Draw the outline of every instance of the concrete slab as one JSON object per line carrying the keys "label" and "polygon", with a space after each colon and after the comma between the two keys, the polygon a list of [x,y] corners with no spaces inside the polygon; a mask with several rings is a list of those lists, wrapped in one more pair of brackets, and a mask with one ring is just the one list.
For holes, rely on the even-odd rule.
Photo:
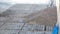
{"label": "concrete slab", "polygon": [[46,26],[46,31],[53,31],[53,26]]}
{"label": "concrete slab", "polygon": [[32,32],[34,31],[20,31],[20,33],[18,34],[44,34],[44,32],[36,31]]}
{"label": "concrete slab", "polygon": [[[44,10],[39,13],[41,15],[39,16],[29,22],[31,23],[35,23],[36,21],[37,24],[41,24],[49,26],[48,25],[54,26],[56,24],[57,20],[57,12],[56,7],[52,7],[54,8],[50,7]],[[36,16],[36,15],[35,14],[35,16]]]}
{"label": "concrete slab", "polygon": [[0,27],[5,23],[1,22],[0,22]]}
{"label": "concrete slab", "polygon": [[0,34],[18,34],[19,31],[17,30],[0,30]]}
{"label": "concrete slab", "polygon": [[45,34],[52,34],[52,32],[50,31],[46,31]]}
{"label": "concrete slab", "polygon": [[4,22],[8,20],[10,18],[6,17],[0,17],[0,21],[3,22],[4,20]]}
{"label": "concrete slab", "polygon": [[32,24],[26,23],[23,28],[22,30],[27,31],[44,31],[45,26],[43,25],[36,24]]}
{"label": "concrete slab", "polygon": [[27,19],[18,17],[14,16],[16,17],[9,17],[9,19],[5,22],[12,22],[23,23],[27,23]]}
{"label": "concrete slab", "polygon": [[0,29],[21,29],[24,24],[25,23],[7,23],[3,25]]}

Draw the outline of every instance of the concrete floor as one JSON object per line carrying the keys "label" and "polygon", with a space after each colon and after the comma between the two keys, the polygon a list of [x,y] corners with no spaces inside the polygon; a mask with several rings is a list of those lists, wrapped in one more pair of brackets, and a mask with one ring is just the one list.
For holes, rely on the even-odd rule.
{"label": "concrete floor", "polygon": [[[52,26],[48,27],[45,27],[45,25],[36,24],[24,23],[16,23],[12,22],[14,23],[7,22],[9,23],[4,22],[0,22],[0,34],[49,34],[47,33],[51,34],[53,29]],[[45,30],[45,28],[46,28],[46,29]]]}
{"label": "concrete floor", "polygon": [[[51,34],[52,33],[53,27],[57,20],[56,20],[57,17],[56,17],[56,10],[55,10],[56,8],[53,9],[53,8],[49,8],[47,11],[45,10],[43,11],[43,12],[41,12],[41,15],[38,17],[27,22],[26,20],[24,20],[24,19],[20,18],[21,15],[20,14],[14,14],[14,12],[11,14],[10,12],[10,15],[8,15],[6,14],[6,15],[4,14],[3,16],[0,17],[0,34]],[[52,10],[50,11],[50,10]],[[48,18],[48,17],[50,17]],[[44,11],[45,11],[45,12]],[[5,13],[5,12],[4,12]],[[9,14],[9,13],[8,14]],[[13,14],[13,15],[12,14]],[[5,15],[5,16],[4,15]],[[7,15],[7,16],[6,15]],[[34,15],[33,16],[34,16]],[[29,18],[29,17],[28,17]],[[23,21],[22,20],[23,20]]]}

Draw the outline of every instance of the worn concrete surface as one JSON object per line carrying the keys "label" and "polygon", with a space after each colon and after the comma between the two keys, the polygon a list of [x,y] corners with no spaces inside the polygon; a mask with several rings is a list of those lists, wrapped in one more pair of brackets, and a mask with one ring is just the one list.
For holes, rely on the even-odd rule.
{"label": "worn concrete surface", "polygon": [[52,34],[52,31],[46,31],[45,34]]}
{"label": "worn concrete surface", "polygon": [[23,27],[24,23],[5,23],[0,29],[21,29]]}
{"label": "worn concrete surface", "polygon": [[0,34],[18,34],[19,30],[0,30]]}
{"label": "worn concrete surface", "polygon": [[44,31],[45,27],[45,25],[33,24],[26,23],[23,28],[22,30],[25,31]]}
{"label": "worn concrete surface", "polygon": [[47,33],[51,34],[53,32],[45,30],[45,26],[44,28],[45,25],[33,24],[27,23],[23,24],[25,23],[6,23],[4,24],[5,25],[1,24],[2,26],[0,28],[0,34],[49,34]]}
{"label": "worn concrete surface", "polygon": [[56,7],[51,8],[51,7],[42,11],[44,11],[45,12],[41,12],[40,16],[30,21],[29,23],[33,23],[31,24],[35,23],[38,24],[36,23],[40,24],[45,25],[50,25],[54,26],[54,25],[57,21],[57,12]]}
{"label": "worn concrete surface", "polygon": [[44,31],[20,31],[20,33],[18,34],[44,34]]}
{"label": "worn concrete surface", "polygon": [[[17,11],[14,12],[14,11],[10,13],[10,11],[6,14],[6,12],[3,13],[3,16],[0,17],[0,34],[50,34],[53,33],[51,32],[53,30],[53,27],[57,20],[57,16],[56,16],[56,7],[53,7],[53,8],[48,8],[47,10],[44,10],[45,11],[39,12],[40,15],[37,17],[31,20],[28,19],[29,17],[35,16],[35,14],[37,14],[38,15],[38,13],[31,14],[31,16],[30,15],[27,17],[27,19],[25,19],[26,17],[25,18],[20,18],[21,15],[19,14],[20,12],[18,11],[19,13],[16,13]],[[7,16],[4,16],[4,15],[7,15]],[[22,8],[22,9],[24,9]],[[17,8],[16,9],[17,9]],[[37,11],[36,11],[37,12]],[[23,13],[23,12],[22,12]],[[5,13],[5,14],[4,13]],[[41,13],[41,14],[40,14]],[[24,15],[23,15],[24,16]],[[27,20],[27,21],[26,21]],[[29,20],[29,21],[28,20]]]}

